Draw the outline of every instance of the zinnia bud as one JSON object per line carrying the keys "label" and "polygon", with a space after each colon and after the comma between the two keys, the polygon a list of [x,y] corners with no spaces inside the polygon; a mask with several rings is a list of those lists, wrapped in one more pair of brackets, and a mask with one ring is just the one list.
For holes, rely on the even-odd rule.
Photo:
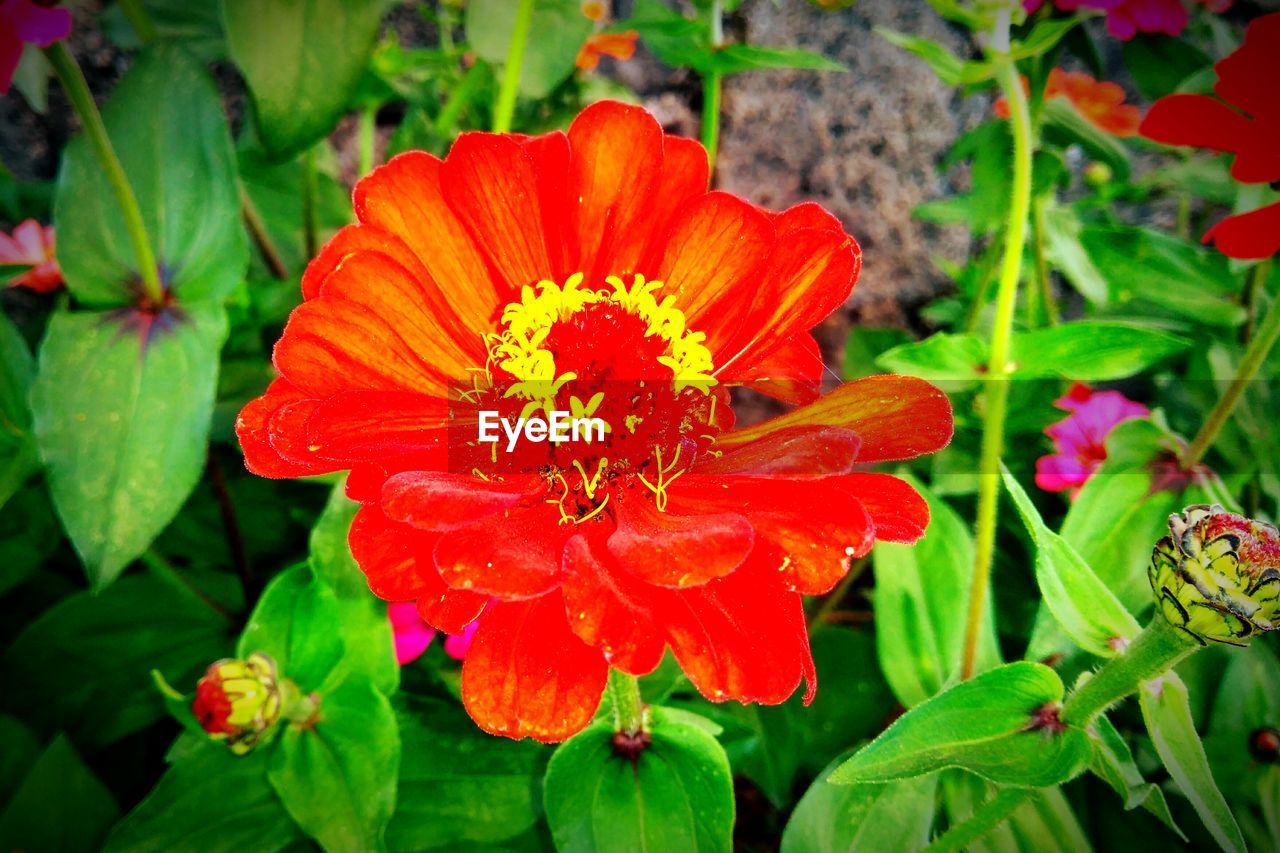
{"label": "zinnia bud", "polygon": [[1211,641],[1244,646],[1255,632],[1273,630],[1280,619],[1280,534],[1274,526],[1222,510],[1220,506],[1195,505],[1169,517],[1170,534],[1155,546],[1148,575],[1160,610],[1170,623],[1185,630],[1203,643]]}
{"label": "zinnia bud", "polygon": [[215,740],[224,740],[235,754],[244,754],[251,751],[282,715],[282,688],[275,661],[266,654],[255,652],[244,660],[224,659],[210,665],[198,683],[192,709],[202,728]]}

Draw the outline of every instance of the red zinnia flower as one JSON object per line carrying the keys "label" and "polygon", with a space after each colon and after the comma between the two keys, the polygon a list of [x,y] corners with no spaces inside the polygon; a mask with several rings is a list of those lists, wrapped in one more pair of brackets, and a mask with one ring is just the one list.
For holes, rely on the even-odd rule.
{"label": "red zinnia flower", "polygon": [[[1280,11],[1256,19],[1249,24],[1242,46],[1215,65],[1218,78],[1213,88],[1219,99],[1207,95],[1175,94],[1159,99],[1151,108],[1139,128],[1143,136],[1165,144],[1203,147],[1236,155],[1230,173],[1240,183],[1269,183],[1280,180],[1280,101],[1272,87],[1280,75]],[[1222,220],[1204,235],[1204,242],[1215,241],[1219,251],[1237,259],[1262,259],[1280,252],[1280,202]]]}
{"label": "red zinnia flower", "polygon": [[[473,132],[459,137],[445,161],[417,151],[401,155],[359,182],[354,194],[358,223],[340,231],[305,271],[303,296],[273,354],[280,378],[242,412],[236,427],[251,471],[284,478],[350,469],[347,494],[363,504],[349,533],[352,550],[376,595],[416,602],[426,622],[451,634],[480,619],[462,674],[463,703],[488,732],[555,742],[586,726],[598,705],[610,665],[636,675],[651,672],[668,646],[695,686],[708,698],[780,703],[805,679],[816,689],[800,595],[828,592],[877,538],[913,542],[928,524],[927,504],[903,481],[853,467],[914,456],[946,446],[953,425],[946,395],[917,378],[881,376],[846,384],[814,403],[756,426],[734,431],[727,387],[747,384],[791,402],[815,401],[823,363],[808,330],[845,301],[860,269],[860,250],[834,217],[811,203],[773,214],[723,192],[708,192],[707,154],[697,142],[669,135],[642,109],[608,101],[585,109],[568,130],[534,138]],[[554,406],[607,421],[610,432],[602,442],[529,443],[511,454],[476,440],[477,417],[488,408],[519,416]]]}
{"label": "red zinnia flower", "polygon": [[[1124,91],[1118,84],[1108,81],[1100,81],[1083,72],[1066,72],[1054,67],[1050,72],[1046,83],[1045,100],[1060,97],[1066,97],[1080,115],[1100,129],[1117,137],[1136,136],[1142,113],[1137,106],[1126,104]],[[1007,100],[1003,96],[995,102],[994,109],[999,118],[1007,119],[1009,115]],[[1029,88],[1025,76],[1022,81],[1024,89]]]}
{"label": "red zinnia flower", "polygon": [[19,224],[9,236],[0,231],[0,267],[12,266],[30,268],[8,279],[9,286],[23,287],[42,293],[54,291],[64,283],[55,255],[55,235],[53,226],[42,226],[34,220],[29,219]]}

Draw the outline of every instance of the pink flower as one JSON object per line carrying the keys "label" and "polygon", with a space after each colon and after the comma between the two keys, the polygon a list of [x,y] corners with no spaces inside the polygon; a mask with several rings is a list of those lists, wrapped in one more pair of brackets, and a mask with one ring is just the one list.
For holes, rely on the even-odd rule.
{"label": "pink flower", "polygon": [[[430,645],[437,632],[420,617],[415,603],[411,601],[392,602],[388,606],[388,617],[392,626],[397,662],[402,666],[408,664],[422,655]],[[461,634],[445,636],[444,647],[446,654],[458,661],[465,657],[479,622],[473,621],[464,628]]]}
{"label": "pink flower", "polygon": [[53,291],[64,283],[55,257],[55,235],[53,226],[43,227],[34,220],[28,219],[17,226],[11,236],[0,232],[0,267],[18,266],[30,268],[9,279],[8,284],[15,287],[25,287],[40,293]]}
{"label": "pink flower", "polygon": [[[1137,32],[1160,33],[1175,36],[1181,33],[1189,21],[1188,9],[1181,0],[1053,0],[1059,10],[1072,11],[1082,8],[1104,11],[1106,15],[1106,27],[1112,35],[1123,40],[1130,40]],[[1232,5],[1232,0],[1196,0],[1213,12],[1223,12]],[[1044,0],[1024,0],[1024,8],[1029,12],[1034,12],[1043,5]]]}
{"label": "pink flower", "polygon": [[0,94],[7,93],[25,45],[30,43],[45,48],[71,34],[72,17],[67,9],[39,5],[31,0],[0,0]]}
{"label": "pink flower", "polygon": [[1036,483],[1042,490],[1058,492],[1070,490],[1073,497],[1107,457],[1105,442],[1110,433],[1117,425],[1126,421],[1150,416],[1149,410],[1141,404],[1128,399],[1116,391],[1095,392],[1084,384],[1077,383],[1055,405],[1071,413],[1068,417],[1046,428],[1045,433],[1054,443],[1057,452],[1037,459]]}

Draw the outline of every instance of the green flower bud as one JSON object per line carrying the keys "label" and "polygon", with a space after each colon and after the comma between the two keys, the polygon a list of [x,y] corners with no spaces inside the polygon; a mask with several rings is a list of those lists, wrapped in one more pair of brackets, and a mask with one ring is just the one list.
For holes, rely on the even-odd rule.
{"label": "green flower bud", "polygon": [[1205,645],[1209,640],[1244,647],[1254,633],[1272,630],[1280,624],[1280,534],[1274,526],[1229,512],[1218,506],[1195,505],[1169,517],[1170,535],[1155,545],[1148,576],[1161,614],[1173,625],[1184,630]]}
{"label": "green flower bud", "polygon": [[1094,189],[1100,189],[1110,183],[1114,177],[1113,170],[1106,162],[1095,161],[1088,164],[1083,171],[1082,176],[1085,184]]}

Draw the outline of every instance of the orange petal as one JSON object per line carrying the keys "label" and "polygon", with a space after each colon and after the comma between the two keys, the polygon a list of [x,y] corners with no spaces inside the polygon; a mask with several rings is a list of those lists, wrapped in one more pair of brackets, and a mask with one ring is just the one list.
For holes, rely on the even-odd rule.
{"label": "orange petal", "polygon": [[559,525],[559,512],[543,502],[499,512],[479,520],[465,527],[442,534],[435,550],[435,560],[442,578],[452,587],[477,591],[507,599],[531,598],[550,591],[558,585],[564,545],[570,531]]}
{"label": "orange petal", "polygon": [[429,471],[408,471],[391,477],[383,487],[381,504],[390,517],[426,531],[442,532],[468,526],[483,518],[515,507],[546,491],[545,484],[536,476],[516,477],[500,481],[486,482],[471,475]]}
{"label": "orange petal", "polygon": [[916,541],[924,535],[929,522],[930,514],[928,504],[909,483],[899,478],[889,475],[876,473],[850,473],[839,478],[842,488],[855,497],[868,513],[874,523],[876,540],[911,543]]}
{"label": "orange petal", "polygon": [[754,537],[751,524],[737,512],[708,510],[693,500],[684,501],[679,508],[669,507],[669,511],[659,511],[647,494],[637,494],[616,504],[614,511],[617,527],[607,541],[608,550],[622,567],[647,583],[678,588],[702,583],[734,572],[752,550]]}
{"label": "orange petal", "polygon": [[249,471],[260,476],[272,478],[288,478],[308,476],[339,470],[339,466],[327,464],[321,460],[298,459],[284,455],[276,449],[271,440],[271,421],[280,410],[308,399],[304,393],[286,380],[278,378],[271,383],[264,395],[248,403],[237,417],[235,430],[245,456],[245,464]]}
{"label": "orange petal", "polygon": [[569,628],[561,595],[551,594],[526,602],[495,602],[485,611],[463,664],[462,691],[464,705],[477,724],[487,732],[516,739],[527,737],[546,743],[562,741],[584,728],[594,716],[606,683],[609,668],[600,652],[584,643]]}

